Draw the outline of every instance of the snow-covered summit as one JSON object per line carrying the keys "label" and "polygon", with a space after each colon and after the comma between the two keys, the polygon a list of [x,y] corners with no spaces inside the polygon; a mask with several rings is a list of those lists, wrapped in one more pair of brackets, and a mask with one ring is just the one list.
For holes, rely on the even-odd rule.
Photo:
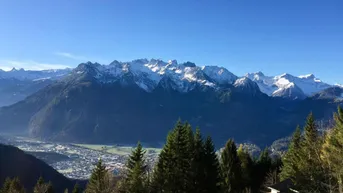
{"label": "snow-covered summit", "polygon": [[307,96],[310,96],[318,92],[327,88],[331,87],[333,86],[323,82],[312,74],[298,76],[294,76],[290,74],[285,73],[277,76],[266,76],[260,72],[250,73],[246,74],[246,76],[257,83],[261,91],[271,96],[287,96],[287,97],[291,95],[295,98],[303,98]]}
{"label": "snow-covered summit", "polygon": [[[179,63],[175,60],[170,60],[166,62],[159,59],[153,59],[149,60],[145,59],[139,59],[128,62],[124,62],[114,61],[108,65],[91,65],[97,73],[96,78],[100,81],[106,83],[118,81],[121,81],[128,78],[143,89],[149,92],[158,86],[161,80],[167,78],[172,81],[175,88],[174,89],[184,92],[191,90],[197,85],[202,85],[210,87],[216,87],[223,84],[233,84],[237,77],[226,69],[222,67],[214,66],[206,66],[200,67],[191,62]],[[80,67],[85,65],[82,63],[76,70],[78,71],[84,71],[84,69]]]}
{"label": "snow-covered summit", "polygon": [[190,62],[186,62],[180,63],[175,60],[164,61],[160,59],[147,59],[143,58],[127,62],[123,62],[115,60],[107,65],[102,65],[98,63],[87,62],[81,64],[73,70],[69,69],[32,71],[21,69],[13,69],[9,71],[4,71],[0,69],[0,79],[12,78],[22,80],[33,80],[58,79],[65,76],[71,72],[73,75],[80,76],[86,73],[89,76],[93,77],[101,83],[106,83],[119,82],[123,84],[135,84],[146,91],[149,92],[160,86],[165,87],[170,87],[181,92],[187,92],[199,86],[215,88],[220,88],[231,85],[237,88],[249,88],[253,89],[257,86],[258,90],[270,96],[291,98],[295,98],[299,99],[307,97],[331,87],[336,86],[343,87],[342,85],[330,85],[320,80],[312,74],[296,76],[286,73],[275,76],[268,76],[261,72],[249,73],[242,77],[238,77],[225,68],[218,66],[198,66],[194,63]]}

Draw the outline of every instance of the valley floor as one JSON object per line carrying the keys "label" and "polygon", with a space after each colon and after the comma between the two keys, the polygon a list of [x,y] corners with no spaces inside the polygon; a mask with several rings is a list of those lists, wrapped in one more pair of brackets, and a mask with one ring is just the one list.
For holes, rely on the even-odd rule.
{"label": "valley floor", "polygon": [[[33,155],[38,158],[43,160],[55,169],[67,177],[74,179],[88,179],[93,169],[100,157],[108,168],[115,173],[120,172],[123,168],[128,156],[131,151],[132,147],[126,146],[93,145],[89,144],[76,144],[58,143],[42,141],[28,138],[10,136],[0,137],[0,143],[11,145],[15,146],[28,153]],[[147,148],[147,158],[148,163],[152,164],[155,162],[160,150],[155,148]]]}

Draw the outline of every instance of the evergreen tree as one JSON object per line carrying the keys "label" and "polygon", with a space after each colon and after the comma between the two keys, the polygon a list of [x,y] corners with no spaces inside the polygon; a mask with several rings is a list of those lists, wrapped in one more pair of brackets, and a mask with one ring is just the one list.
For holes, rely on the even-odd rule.
{"label": "evergreen tree", "polygon": [[[174,161],[171,149],[173,144],[174,138],[174,131],[172,131],[168,133],[166,143],[160,153],[159,156],[158,160],[154,168],[150,190],[153,193],[167,192],[169,191],[170,192],[171,187],[168,187],[172,185],[171,177],[167,178],[167,177],[170,173],[171,176],[172,169],[174,166]],[[177,124],[181,124],[179,121]]]}
{"label": "evergreen tree", "polygon": [[187,124],[183,124],[179,120],[172,132],[170,132],[167,138],[167,141],[159,157],[158,163],[156,165],[152,183],[152,192],[165,192],[182,193],[191,192],[192,187],[192,182],[191,178],[192,174],[191,165],[192,151],[190,151],[193,145],[193,138],[190,132],[190,126]]}
{"label": "evergreen tree", "polygon": [[36,193],[54,193],[52,184],[50,183],[52,182],[46,183],[45,182],[42,176],[41,175],[37,182],[34,188],[33,192]]}
{"label": "evergreen tree", "polygon": [[204,191],[202,192],[210,193],[214,193],[219,192],[220,188],[220,167],[218,159],[213,142],[210,136],[208,136],[205,141],[204,144],[204,159],[203,157],[204,163],[204,171],[205,183],[203,187]]}
{"label": "evergreen tree", "polygon": [[316,124],[312,113],[311,112],[307,118],[306,123],[304,127],[304,138],[301,144],[302,147],[299,151],[300,158],[299,163],[299,175],[297,176],[295,181],[298,186],[298,190],[305,192],[326,192],[326,189],[324,185],[328,182],[325,182],[326,166],[322,164],[321,156],[322,138],[319,136]]}
{"label": "evergreen tree", "polygon": [[302,140],[301,131],[299,126],[298,126],[293,134],[288,150],[284,156],[283,159],[283,167],[280,176],[281,180],[292,179],[294,182],[296,177],[297,176],[299,175],[299,166],[300,156],[299,154],[301,150],[301,146]]}
{"label": "evergreen tree", "polygon": [[338,192],[343,193],[343,169],[342,165],[343,161],[343,110],[339,105],[337,113],[334,114],[334,119],[335,123],[333,128],[330,133],[326,136],[324,145],[323,146],[322,154],[326,164],[327,164],[336,180],[336,184],[338,184]]}
{"label": "evergreen tree", "polygon": [[245,151],[242,144],[238,147],[237,154],[241,163],[242,173],[242,184],[244,187],[244,189],[251,189],[252,182],[253,178],[252,173],[253,175],[253,161],[249,154],[246,150]]}
{"label": "evergreen tree", "polygon": [[265,191],[265,189],[264,185],[268,175],[272,167],[272,161],[269,154],[268,148],[266,148],[261,152],[254,169],[256,173],[256,176],[259,176],[255,179],[254,190],[257,191],[255,190]]}
{"label": "evergreen tree", "polygon": [[205,180],[205,170],[204,160],[205,156],[203,140],[200,131],[197,127],[196,132],[194,138],[194,143],[191,163],[192,171],[191,184],[192,182],[191,192],[196,192],[198,193],[205,192],[204,187],[207,182]]}
{"label": "evergreen tree", "polygon": [[76,183],[73,188],[72,193],[81,193],[80,188],[78,183]]}
{"label": "evergreen tree", "polygon": [[20,182],[19,178],[15,178],[11,179],[10,178],[6,178],[5,183],[4,181],[3,187],[0,191],[0,193],[24,193],[26,192],[23,186]]}
{"label": "evergreen tree", "polygon": [[132,151],[131,155],[130,155],[126,165],[126,170],[124,178],[119,185],[119,192],[128,193],[142,193],[147,192],[147,166],[145,163],[144,155],[145,157],[145,149],[144,151],[142,146],[138,141],[137,147]]}
{"label": "evergreen tree", "polygon": [[226,193],[233,193],[240,192],[242,191],[242,187],[241,180],[242,180],[241,173],[241,164],[237,154],[237,149],[235,144],[233,140],[230,139],[226,144],[221,154],[221,164],[222,186],[222,191]]}
{"label": "evergreen tree", "polygon": [[[140,142],[138,142],[136,147],[131,153],[126,164],[126,166],[129,171],[131,170],[135,167],[137,162],[145,162],[144,157],[146,150],[144,150]],[[144,164],[143,167],[146,167]],[[141,168],[144,169],[146,168]]]}
{"label": "evergreen tree", "polygon": [[112,193],[114,190],[113,178],[112,177],[106,168],[103,164],[101,159],[100,158],[96,166],[93,170],[91,176],[89,180],[86,188],[85,193]]}
{"label": "evergreen tree", "polygon": [[11,184],[12,180],[10,178],[6,178],[4,182],[3,186],[0,191],[0,193],[7,193],[10,189]]}

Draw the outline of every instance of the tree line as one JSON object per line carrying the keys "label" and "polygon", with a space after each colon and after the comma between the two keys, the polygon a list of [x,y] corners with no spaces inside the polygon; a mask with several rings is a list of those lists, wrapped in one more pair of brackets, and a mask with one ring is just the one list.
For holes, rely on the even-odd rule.
{"label": "tree line", "polygon": [[203,138],[199,128],[194,133],[190,124],[179,121],[169,133],[165,144],[154,167],[150,169],[145,159],[146,151],[139,142],[130,155],[126,164],[126,169],[121,175],[121,179],[116,184],[112,183],[110,175],[100,160],[93,172],[85,191],[87,193],[194,193],[257,193],[264,191],[272,173],[279,174],[281,167],[281,160],[277,158],[271,158],[267,149],[262,152],[259,157],[255,158],[251,157],[241,144],[237,149],[235,142],[232,139],[228,140],[224,148],[218,153],[216,151],[211,137]]}
{"label": "tree line", "polygon": [[[19,179],[16,177],[14,178],[6,178],[2,188],[0,189],[0,193],[26,193],[26,191],[24,187],[21,183]],[[51,182],[45,182],[43,178],[41,177],[40,177],[37,182],[32,191],[29,192],[38,193],[55,193]],[[81,193],[81,190],[78,184],[75,184],[74,189],[73,187],[72,193]],[[66,188],[65,193],[68,193],[68,189],[67,190]]]}
{"label": "tree line", "polygon": [[[93,170],[85,190],[81,191],[78,187],[74,188],[73,193],[83,192],[88,193],[215,193],[253,193],[268,192],[267,187],[278,182],[289,179],[293,182],[296,190],[303,193],[314,193],[318,192],[343,193],[343,110],[339,106],[337,111],[334,115],[334,127],[323,134],[319,133],[317,124],[312,113],[308,116],[303,128],[297,127],[292,137],[288,151],[281,157],[271,157],[267,148],[262,151],[259,156],[253,157],[240,145],[238,149],[233,139],[229,139],[220,151],[216,151],[210,135],[204,138],[198,128],[194,132],[189,124],[178,121],[172,130],[168,133],[166,142],[160,153],[157,162],[150,168],[145,158],[146,151],[139,142],[128,158],[124,171],[118,177],[110,173],[100,159]],[[0,193],[20,193],[25,192],[18,179],[14,178],[6,181]],[[51,183],[45,183],[43,179],[39,179],[34,190],[35,193],[53,192]]]}
{"label": "tree line", "polygon": [[343,115],[343,111],[341,107],[338,107],[338,111],[333,116],[334,123],[333,127],[322,135],[321,136],[312,114],[308,115],[303,131],[298,126],[294,133],[288,150],[283,157],[283,167],[280,174],[281,180],[288,179],[292,180],[300,192],[312,192],[310,193],[322,192],[337,193],[335,192],[343,193]]}

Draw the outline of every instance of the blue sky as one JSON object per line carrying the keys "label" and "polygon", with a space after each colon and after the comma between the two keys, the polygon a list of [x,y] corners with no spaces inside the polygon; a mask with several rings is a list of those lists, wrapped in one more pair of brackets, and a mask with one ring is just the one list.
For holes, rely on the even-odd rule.
{"label": "blue sky", "polygon": [[343,82],[343,0],[134,0],[58,0],[54,1],[40,0],[0,0],[0,68],[22,67],[29,69],[60,68],[68,66],[73,67],[80,63],[88,60],[103,63],[108,63],[115,59],[125,61],[141,58],[160,58],[165,60],[174,59],[181,61],[192,61],[199,65],[216,65],[223,66],[237,75],[243,75],[248,72],[261,71],[268,75],[274,75],[286,72],[296,75],[312,73],[323,80],[330,83]]}

